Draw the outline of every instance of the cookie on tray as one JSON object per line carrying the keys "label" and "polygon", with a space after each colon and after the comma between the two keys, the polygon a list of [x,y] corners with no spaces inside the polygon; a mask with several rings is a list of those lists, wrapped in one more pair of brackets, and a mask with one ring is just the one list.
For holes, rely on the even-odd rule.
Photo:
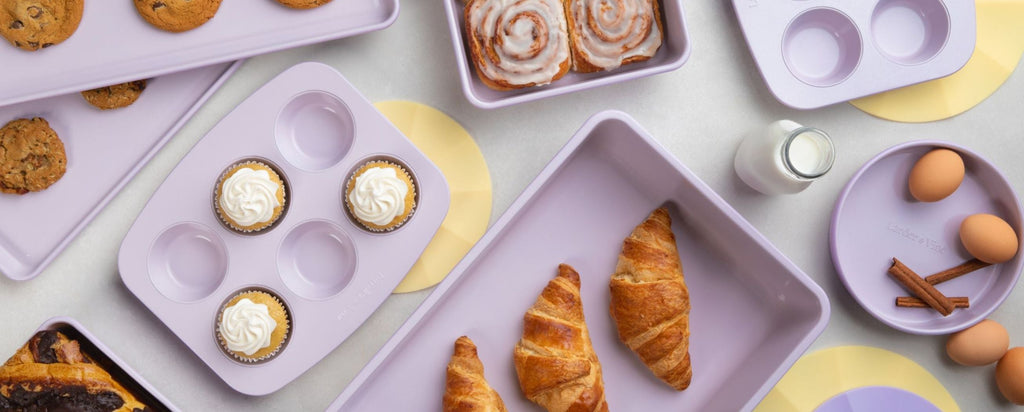
{"label": "cookie on tray", "polygon": [[60,43],[70,37],[77,29],[82,18],[84,7],[84,0],[2,0],[0,4],[0,35],[7,39],[13,45],[24,50],[33,51]]}
{"label": "cookie on tray", "polygon": [[318,7],[327,4],[332,0],[276,0],[281,4],[288,7],[298,9],[309,9]]}
{"label": "cookie on tray", "polygon": [[135,102],[146,88],[147,80],[138,80],[84,91],[80,93],[86,101],[93,106],[102,110],[110,110],[128,106]]}
{"label": "cookie on tray", "polygon": [[63,143],[44,118],[35,117],[30,119],[17,119],[9,122],[0,129],[0,193],[22,194],[44,190],[60,179],[66,171],[67,160]]}
{"label": "cookie on tray", "polygon": [[137,11],[147,22],[159,29],[171,32],[181,32],[191,30],[204,24],[214,16],[219,8],[221,0],[134,0]]}

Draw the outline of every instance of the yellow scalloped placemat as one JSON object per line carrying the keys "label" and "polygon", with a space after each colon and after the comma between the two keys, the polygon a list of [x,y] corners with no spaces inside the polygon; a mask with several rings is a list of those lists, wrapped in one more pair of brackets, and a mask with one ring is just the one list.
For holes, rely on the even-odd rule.
{"label": "yellow scalloped placemat", "polygon": [[923,397],[944,412],[961,412],[953,398],[938,380],[920,365],[905,357],[883,349],[863,346],[842,346],[814,352],[799,359],[755,409],[754,412],[811,412],[833,397],[852,389],[868,386],[887,386],[902,389]]}
{"label": "yellow scalloped placemat", "polygon": [[467,131],[453,119],[435,108],[411,101],[385,101],[375,103],[375,107],[383,114],[421,151],[441,170],[449,186],[451,201],[448,213],[434,237],[394,293],[407,293],[431,287],[442,281],[468,251],[485,233],[490,219],[492,204],[492,187],[488,169],[484,158],[475,142]]}
{"label": "yellow scalloped placemat", "polygon": [[993,94],[1011,75],[1024,53],[1024,0],[976,0],[977,34],[976,46],[971,58],[963,68],[950,76],[850,101],[852,105],[869,114],[888,120],[912,123],[929,122],[953,117],[972,108]]}

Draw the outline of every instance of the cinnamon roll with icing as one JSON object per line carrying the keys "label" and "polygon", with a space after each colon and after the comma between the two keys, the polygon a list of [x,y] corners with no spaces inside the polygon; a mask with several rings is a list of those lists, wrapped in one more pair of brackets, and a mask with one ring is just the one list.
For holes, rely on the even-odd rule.
{"label": "cinnamon roll with icing", "polygon": [[568,72],[571,62],[566,16],[561,0],[468,0],[464,13],[466,33],[472,60],[483,83],[496,90],[511,90],[549,83],[562,77]]}
{"label": "cinnamon roll with icing", "polygon": [[573,53],[573,69],[580,72],[593,72],[613,69],[623,65],[650,59],[661,46],[663,38],[659,6],[656,0],[562,0],[567,13],[571,46]]}

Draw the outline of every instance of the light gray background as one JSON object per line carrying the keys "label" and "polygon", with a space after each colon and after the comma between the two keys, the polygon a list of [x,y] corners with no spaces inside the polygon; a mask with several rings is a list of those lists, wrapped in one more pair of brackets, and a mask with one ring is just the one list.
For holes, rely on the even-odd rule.
{"label": "light gray background", "polygon": [[[835,200],[843,185],[866,160],[891,145],[914,139],[942,139],[966,145],[991,160],[1009,178],[1018,193],[1024,193],[1024,167],[1022,146],[1024,77],[1015,74],[993,96],[969,112],[949,120],[926,124],[902,124],[876,119],[844,103],[812,111],[794,111],[777,102],[768,91],[750,56],[729,1],[686,1],[685,8],[694,50],[689,61],[675,72],[489,112],[469,105],[460,88],[443,9],[438,1],[404,0],[398,22],[384,31],[254,58],[247,62],[141,172],[38,278],[19,283],[0,276],[0,301],[5,308],[0,315],[0,358],[13,353],[47,317],[66,314],[79,320],[171,400],[185,410],[265,409],[270,410],[321,410],[333,400],[430,290],[390,297],[360,329],[312,369],[276,393],[263,397],[250,397],[233,392],[123,286],[117,272],[116,257],[121,240],[153,192],[188,150],[237,104],[278,73],[301,61],[322,61],[335,67],[372,101],[405,99],[435,106],[459,121],[475,138],[488,162],[494,189],[493,222],[589,116],[606,108],[626,111],[734,207],[825,290],[832,301],[831,323],[810,350],[843,345],[871,345],[895,351],[919,363],[938,377],[965,411],[1011,409],[994,388],[993,366],[968,368],[955,365],[944,355],[944,338],[911,335],[896,331],[875,320],[852,299],[836,276],[828,252],[828,221]],[[831,173],[797,196],[764,197],[743,186],[732,170],[733,153],[744,134],[783,117],[821,128],[833,135],[839,158]],[[1024,307],[1020,286],[992,317],[1009,328],[1012,345],[1024,345]]]}

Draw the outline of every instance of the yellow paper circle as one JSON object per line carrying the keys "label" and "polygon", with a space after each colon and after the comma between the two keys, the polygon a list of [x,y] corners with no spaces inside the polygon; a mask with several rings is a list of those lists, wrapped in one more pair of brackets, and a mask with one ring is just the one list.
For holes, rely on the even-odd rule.
{"label": "yellow paper circle", "polygon": [[431,287],[442,281],[468,251],[485,233],[490,219],[492,203],[492,186],[487,166],[483,156],[475,142],[466,130],[453,119],[434,108],[418,103],[406,101],[387,101],[375,103],[375,107],[382,113],[421,151],[441,170],[448,183],[451,200],[448,213],[434,237],[404,279],[395,289],[393,293],[407,293]]}
{"label": "yellow paper circle", "polygon": [[968,62],[961,70],[947,77],[881,93],[851,101],[851,105],[874,116],[889,120],[914,123],[940,120],[955,116],[972,108],[994,93],[1009,77],[1019,62],[1024,50],[1024,1],[988,0],[976,0],[977,39],[975,50]]}
{"label": "yellow paper circle", "polygon": [[755,409],[755,412],[811,412],[832,397],[853,389],[868,386],[887,386],[905,390],[923,397],[944,412],[961,412],[954,399],[936,378],[918,364],[898,354],[882,349],[863,346],[843,346],[818,351],[799,359]]}

